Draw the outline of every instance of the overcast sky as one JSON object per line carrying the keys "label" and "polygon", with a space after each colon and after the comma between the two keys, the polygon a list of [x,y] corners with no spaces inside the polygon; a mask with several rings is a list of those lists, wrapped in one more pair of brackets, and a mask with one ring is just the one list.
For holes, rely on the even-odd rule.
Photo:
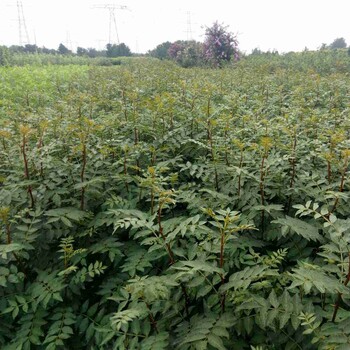
{"label": "overcast sky", "polygon": [[[184,40],[188,39],[203,40],[204,26],[209,26],[215,21],[229,26],[229,30],[237,35],[240,49],[248,53],[257,47],[264,51],[277,49],[279,52],[300,51],[305,48],[316,49],[323,43],[329,44],[338,37],[344,37],[348,45],[350,44],[350,0],[196,0],[116,0],[22,0],[23,10],[30,43],[57,49],[60,42],[74,50],[77,46],[86,47],[104,48],[109,38],[110,13],[108,9],[94,8],[94,5],[111,4],[126,6],[128,10],[114,10],[119,40],[126,43],[133,52],[146,52],[164,41]],[[17,0],[0,0],[0,45],[11,45],[20,43]],[[112,42],[117,42],[117,36],[112,22]],[[21,25],[22,41],[26,41],[25,26]]]}

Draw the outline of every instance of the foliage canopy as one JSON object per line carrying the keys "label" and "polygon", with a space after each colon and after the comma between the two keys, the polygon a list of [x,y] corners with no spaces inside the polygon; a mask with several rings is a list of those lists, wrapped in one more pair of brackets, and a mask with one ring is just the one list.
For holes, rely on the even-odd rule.
{"label": "foliage canopy", "polygon": [[183,69],[170,62],[147,59],[125,60],[121,66],[102,67],[85,65],[0,67],[0,330],[0,348],[5,350],[32,349],[220,349],[348,349],[350,345],[349,192],[350,129],[349,112],[349,58],[343,50],[285,55],[255,55],[230,68],[215,70],[195,68]]}

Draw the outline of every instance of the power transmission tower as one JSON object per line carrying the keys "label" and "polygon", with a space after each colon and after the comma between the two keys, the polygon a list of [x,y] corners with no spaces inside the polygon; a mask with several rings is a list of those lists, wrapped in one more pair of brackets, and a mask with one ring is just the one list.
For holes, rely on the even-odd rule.
{"label": "power transmission tower", "polygon": [[94,5],[93,8],[96,9],[107,9],[109,12],[109,31],[108,44],[112,44],[112,27],[114,27],[113,29],[114,29],[116,36],[117,41],[115,42],[118,44],[120,43],[119,38],[117,27],[117,24],[115,12],[117,10],[128,10],[127,6],[114,4],[103,4],[99,5]]}
{"label": "power transmission tower", "polygon": [[194,35],[195,31],[193,31],[193,24],[197,24],[192,22],[192,18],[193,12],[187,10],[179,9],[179,10],[183,16],[184,13],[186,16],[186,22],[181,22],[182,24],[186,24],[186,30],[182,31],[185,33],[186,33],[186,40],[188,41],[192,41],[193,39],[193,33]]}
{"label": "power transmission tower", "polygon": [[66,36],[66,47],[71,51],[73,51],[73,47],[70,35],[70,33],[71,32],[67,31]]}
{"label": "power transmission tower", "polygon": [[20,46],[24,46],[26,44],[30,44],[30,42],[27,28],[24,13],[23,8],[22,1],[17,1],[18,20],[19,38],[19,44]]}
{"label": "power transmission tower", "polygon": [[189,11],[186,12],[187,18],[187,27],[186,31],[187,37],[187,41],[192,40],[193,40],[192,26],[191,19],[191,12]]}

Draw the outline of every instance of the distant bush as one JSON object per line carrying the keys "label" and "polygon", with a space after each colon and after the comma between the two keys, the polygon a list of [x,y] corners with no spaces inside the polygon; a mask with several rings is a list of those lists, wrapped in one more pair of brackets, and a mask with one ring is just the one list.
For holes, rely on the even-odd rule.
{"label": "distant bush", "polygon": [[194,40],[186,40],[188,41],[179,40],[172,43],[168,42],[165,42],[159,45],[154,49],[148,52],[148,55],[161,59],[171,59],[181,66],[186,68],[190,67],[199,66],[221,67],[232,59],[239,60],[238,42],[236,37],[231,33],[227,31],[227,27],[215,22],[211,27],[207,27],[205,31],[205,39],[204,43],[198,42]]}
{"label": "distant bush", "polygon": [[281,69],[286,69],[295,71],[308,73],[311,71],[322,75],[336,73],[346,73],[350,71],[350,64],[349,55],[345,49],[330,50],[328,49],[322,49],[318,51],[289,52],[284,54],[280,54],[276,51],[261,52],[258,54],[254,51],[249,55],[244,58],[242,58],[240,66],[258,66],[262,69],[267,68],[271,74]]}
{"label": "distant bush", "polygon": [[181,66],[186,68],[191,67],[203,65],[203,44],[199,42],[193,41],[176,41],[169,47],[168,52],[168,56],[177,63]]}
{"label": "distant bush", "polygon": [[4,46],[0,46],[0,66],[5,66],[10,65],[11,58],[11,54],[8,48]]}
{"label": "distant bush", "polygon": [[12,56],[11,65],[17,66],[32,65],[71,65],[69,64],[78,65],[86,65],[91,64],[91,59],[88,57],[81,57],[70,55],[48,54],[16,54]]}
{"label": "distant bush", "polygon": [[107,57],[123,57],[121,56],[127,57],[132,55],[130,48],[126,45],[126,44],[122,43],[118,45],[114,44],[107,44],[106,49],[107,47],[107,49],[106,53]]}
{"label": "distant bush", "polygon": [[161,44],[157,45],[158,46],[154,49],[148,52],[148,56],[149,54],[152,58],[153,57],[160,59],[169,59],[170,57],[168,51],[172,44],[172,43],[168,41]]}
{"label": "distant bush", "polygon": [[238,49],[238,42],[236,37],[226,29],[228,27],[216,22],[210,27],[207,27],[205,31],[205,40],[203,45],[204,53],[204,60],[211,65],[217,67],[221,67],[223,63],[230,61],[233,57],[235,60],[239,60]]}
{"label": "distant bush", "polygon": [[347,47],[347,45],[345,40],[342,36],[341,38],[338,38],[333,41],[329,46],[330,49],[343,49]]}

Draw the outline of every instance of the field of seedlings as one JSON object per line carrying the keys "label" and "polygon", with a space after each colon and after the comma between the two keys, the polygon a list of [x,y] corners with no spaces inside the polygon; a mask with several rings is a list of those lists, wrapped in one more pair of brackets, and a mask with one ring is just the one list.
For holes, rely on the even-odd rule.
{"label": "field of seedlings", "polygon": [[125,59],[120,66],[70,65],[30,65],[0,68],[0,349],[5,350],[55,349],[206,350],[350,349],[350,204],[349,200],[350,124],[350,57],[344,52],[332,53],[319,51],[282,56],[264,55],[245,59],[231,67],[220,69],[181,68],[172,63],[144,58]]}

